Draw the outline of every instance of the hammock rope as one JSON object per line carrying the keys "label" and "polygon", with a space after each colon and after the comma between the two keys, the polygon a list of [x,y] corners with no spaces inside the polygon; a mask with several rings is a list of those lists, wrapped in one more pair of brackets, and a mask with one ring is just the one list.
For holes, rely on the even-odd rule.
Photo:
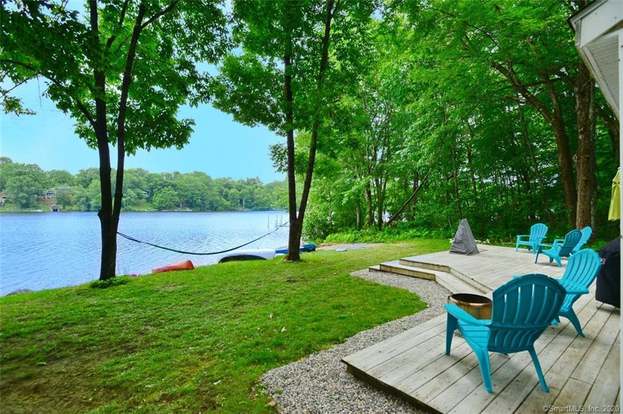
{"label": "hammock rope", "polygon": [[183,254],[202,256],[214,255],[226,253],[233,251],[246,246],[262,239],[276,232],[282,228],[288,225],[288,223],[284,223],[273,230],[258,237],[252,240],[237,246],[223,250],[218,251],[206,252],[194,252],[182,250],[160,245],[153,243],[137,239],[131,236],[125,234],[121,232],[117,232],[118,235],[130,241],[151,246],[160,249]]}

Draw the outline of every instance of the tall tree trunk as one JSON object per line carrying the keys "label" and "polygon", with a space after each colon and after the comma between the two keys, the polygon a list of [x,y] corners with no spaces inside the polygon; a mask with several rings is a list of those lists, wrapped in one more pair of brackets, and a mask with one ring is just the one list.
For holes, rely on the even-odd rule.
{"label": "tall tree trunk", "polygon": [[571,225],[575,222],[576,208],[576,201],[577,197],[576,192],[575,182],[573,174],[573,164],[567,134],[561,122],[556,121],[554,126],[555,130],[556,141],[558,149],[558,158],[560,169],[560,177],[565,199],[565,203],[568,213],[568,221]]}
{"label": "tall tree trunk", "polygon": [[410,205],[415,205],[417,200],[417,196],[420,190],[425,184],[428,178],[428,174],[424,176],[424,177],[421,181],[417,179],[418,175],[417,173],[413,181],[413,186],[411,195],[407,198],[399,208],[388,220],[386,224],[388,226],[392,225],[401,215],[406,209]]}
{"label": "tall tree trunk", "polygon": [[458,141],[455,135],[454,146],[452,150],[453,170],[453,182],[455,198],[457,209],[459,215],[459,219],[465,218],[463,214],[462,202],[461,198],[459,178],[459,169],[457,159],[457,153]]}
{"label": "tall tree trunk", "polygon": [[570,225],[575,224],[576,214],[576,201],[577,197],[574,177],[572,157],[569,146],[569,141],[565,127],[562,114],[562,110],[554,84],[547,73],[541,74],[541,78],[545,87],[551,103],[551,109],[535,95],[530,90],[519,78],[512,65],[513,64],[505,65],[494,61],[491,65],[509,80],[515,90],[525,99],[527,103],[534,107],[551,126],[555,136],[558,152],[558,156],[561,184],[562,184],[568,215],[568,221]]}
{"label": "tall tree trunk", "polygon": [[580,62],[575,88],[576,112],[578,138],[577,161],[577,205],[575,225],[578,228],[591,225],[591,214],[594,191],[595,175],[594,167],[595,143],[593,131],[594,119],[594,82],[591,77],[590,72],[583,62]]}
{"label": "tall tree trunk", "polygon": [[117,121],[117,162],[115,186],[114,198],[110,228],[111,242],[114,246],[115,258],[116,263],[117,234],[121,209],[122,205],[124,173],[125,151],[125,135],[126,131],[125,124],[127,112],[127,103],[129,95],[129,90],[132,80],[133,65],[135,60],[138,41],[142,28],[143,19],[145,14],[145,5],[141,1],[136,18],[127,54],[122,80]]}
{"label": "tall tree trunk", "polygon": [[300,244],[300,226],[298,222],[297,215],[296,177],[295,166],[294,120],[293,111],[292,70],[292,51],[293,47],[292,30],[289,26],[289,22],[285,24],[288,29],[285,48],[284,59],[284,85],[287,155],[288,202],[289,222],[288,257],[289,260],[300,260],[299,248]]}
{"label": "tall tree trunk", "polygon": [[375,185],[376,201],[376,216],[377,226],[378,230],[382,230],[384,222],[383,218],[384,204],[384,186],[382,182],[382,178],[376,181]]}
{"label": "tall tree trunk", "polygon": [[[287,260],[294,261],[300,261],[300,256],[299,247],[307,205],[312,183],[321,117],[320,110],[324,79],[328,63],[331,23],[334,12],[334,0],[327,0],[325,13],[324,30],[321,46],[321,52],[319,70],[316,82],[316,88],[314,112],[312,123],[311,134],[307,166],[304,179],[301,198],[298,208],[298,213],[294,225],[290,222],[290,229]],[[290,148],[288,148],[288,176],[290,179],[290,169],[294,175],[294,146],[292,141],[292,154],[290,154]],[[296,198],[294,198],[294,207],[296,210]],[[291,37],[289,41],[291,46]]]}
{"label": "tall tree trunk", "polygon": [[94,130],[97,142],[99,161],[99,169],[101,204],[98,215],[100,221],[101,241],[100,274],[98,279],[103,280],[116,276],[116,232],[114,228],[112,207],[113,209],[110,155],[108,143],[107,118],[107,105],[105,99],[105,89],[106,80],[103,68],[103,55],[100,44],[97,0],[89,0],[90,32],[92,52],[91,61],[93,72],[95,88],[95,113]]}
{"label": "tall tree trunk", "polygon": [[367,206],[367,226],[371,227],[374,226],[374,213],[373,204],[372,193],[369,181],[366,185],[365,190],[365,195]]}
{"label": "tall tree trunk", "polygon": [[620,138],[619,123],[618,119],[615,116],[611,109],[608,105],[602,105],[596,102],[595,108],[596,114],[601,118],[605,125],[609,135],[615,160],[618,164],[619,156],[619,142]]}
{"label": "tall tree trunk", "polygon": [[573,170],[573,164],[571,152],[569,145],[569,139],[565,127],[562,115],[562,110],[552,83],[549,80],[546,84],[553,106],[551,124],[554,130],[558,152],[561,182],[563,189],[568,215],[568,220],[570,225],[574,225],[576,218],[576,209],[577,195]]}
{"label": "tall tree trunk", "polygon": [[[599,230],[597,226],[597,204],[599,187],[598,186],[596,173],[597,169],[596,153],[597,152],[593,151],[591,159],[593,173],[592,176],[593,183],[592,184],[593,189],[591,199],[591,226],[593,230],[592,234],[592,238],[595,239],[599,236]],[[593,119],[593,125],[592,129],[593,139],[596,140],[596,115]]]}

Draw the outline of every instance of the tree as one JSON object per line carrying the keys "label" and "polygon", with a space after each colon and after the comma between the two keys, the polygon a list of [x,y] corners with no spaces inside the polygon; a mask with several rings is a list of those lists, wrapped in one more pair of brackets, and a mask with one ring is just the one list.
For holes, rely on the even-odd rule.
{"label": "tree", "polygon": [[56,203],[61,206],[64,210],[68,208],[74,204],[74,193],[73,189],[69,186],[64,184],[55,188]]}
{"label": "tree", "polygon": [[171,210],[179,207],[180,201],[176,192],[171,187],[167,187],[158,192],[154,197],[153,202],[154,207],[158,210]]}
{"label": "tree", "polygon": [[[70,10],[65,1],[50,1],[22,0],[9,5],[3,3],[1,11],[3,48],[0,63],[4,83],[7,78],[14,84],[2,90],[5,109],[23,113],[23,109],[10,94],[15,87],[32,78],[41,77],[47,81],[46,94],[56,103],[57,107],[76,120],[76,133],[98,151],[101,206],[98,213],[101,230],[101,253],[100,280],[114,277],[116,268],[116,236],[122,204],[125,156],[138,150],[184,145],[190,137],[193,121],[176,117],[179,107],[186,103],[197,103],[199,90],[205,97],[209,75],[197,65],[216,62],[225,50],[225,21],[220,0],[142,0],[136,3],[129,0],[87,1],[86,10]],[[113,183],[110,155],[110,144],[116,145],[116,172]]]}
{"label": "tree", "polygon": [[21,208],[30,208],[36,205],[37,198],[43,191],[43,185],[31,176],[23,175],[18,175],[9,179],[6,185],[7,195],[9,199]]}
{"label": "tree", "polygon": [[61,170],[52,170],[47,172],[48,181],[51,186],[66,185],[70,186],[74,184],[74,180],[72,175],[69,172]]}
{"label": "tree", "polygon": [[[234,1],[234,40],[242,49],[226,57],[222,65],[216,97],[216,107],[233,114],[237,121],[250,125],[263,124],[286,138],[285,159],[288,184],[289,238],[287,260],[300,261],[299,247],[307,205],[311,188],[317,151],[321,143],[320,135],[326,131],[325,122],[330,113],[329,106],[340,88],[339,73],[353,68],[349,63],[358,55],[352,39],[360,39],[359,31],[369,21],[373,8],[371,3],[347,0],[284,0],[268,2],[249,0]],[[306,159],[297,169],[296,141],[303,137],[307,144]],[[301,195],[297,197],[297,173],[302,175]],[[347,81],[345,76],[340,81]]]}
{"label": "tree", "polygon": [[9,160],[0,165],[0,190],[6,191],[8,199],[20,208],[32,208],[37,206],[38,197],[42,195],[48,184],[48,180],[45,173],[36,164],[26,164],[14,163]]}

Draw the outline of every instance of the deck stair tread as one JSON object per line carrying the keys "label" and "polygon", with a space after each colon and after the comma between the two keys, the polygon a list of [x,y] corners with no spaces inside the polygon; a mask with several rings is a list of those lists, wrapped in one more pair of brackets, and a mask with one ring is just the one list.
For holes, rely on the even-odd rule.
{"label": "deck stair tread", "polygon": [[438,271],[442,271],[450,274],[475,288],[482,293],[485,293],[491,290],[488,286],[482,283],[478,280],[458,270],[454,267],[450,265],[444,265],[420,259],[415,257],[400,258],[400,263],[407,266]]}
{"label": "deck stair tread", "polygon": [[457,277],[452,274],[443,272],[437,272],[436,282],[454,294],[457,293],[471,293],[481,295],[488,295],[488,292],[484,292],[477,287],[464,281]]}
{"label": "deck stair tread", "polygon": [[379,265],[380,271],[395,273],[403,275],[408,276],[431,280],[435,281],[437,273],[436,271],[414,267],[401,264],[399,260],[384,262]]}
{"label": "deck stair tread", "polygon": [[471,279],[458,278],[455,274],[440,270],[436,270],[431,268],[424,268],[410,264],[408,265],[398,260],[381,263],[382,264],[376,266],[370,267],[370,270],[394,273],[406,276],[420,278],[435,281],[452,293],[472,293],[486,295],[490,290],[483,287],[482,285],[474,283]]}

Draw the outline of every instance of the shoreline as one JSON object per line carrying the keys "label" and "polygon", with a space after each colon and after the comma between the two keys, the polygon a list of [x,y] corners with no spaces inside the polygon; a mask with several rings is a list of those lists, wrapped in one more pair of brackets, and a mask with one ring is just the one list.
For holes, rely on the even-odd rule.
{"label": "shoreline", "polygon": [[[233,210],[200,210],[181,209],[177,210],[122,210],[121,214],[126,213],[241,213],[264,212],[282,212],[287,213],[287,209],[265,209]],[[55,214],[78,213],[97,213],[97,210],[76,210],[54,211],[37,209],[39,210],[14,210],[4,211],[0,208],[0,215],[5,214],[42,214],[51,213]]]}

